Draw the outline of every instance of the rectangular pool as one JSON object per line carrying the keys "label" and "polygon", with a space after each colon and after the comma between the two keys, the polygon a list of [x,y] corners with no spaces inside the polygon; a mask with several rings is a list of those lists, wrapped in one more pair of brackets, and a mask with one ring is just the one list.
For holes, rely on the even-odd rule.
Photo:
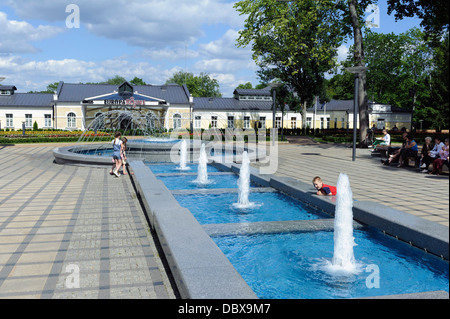
{"label": "rectangular pool", "polygon": [[299,201],[279,192],[253,192],[249,194],[249,201],[255,204],[250,208],[237,208],[232,204],[238,201],[238,193],[206,194],[174,195],[181,206],[188,208],[200,224],[239,223],[270,221],[305,220],[324,218],[329,218],[330,216],[315,210]]}

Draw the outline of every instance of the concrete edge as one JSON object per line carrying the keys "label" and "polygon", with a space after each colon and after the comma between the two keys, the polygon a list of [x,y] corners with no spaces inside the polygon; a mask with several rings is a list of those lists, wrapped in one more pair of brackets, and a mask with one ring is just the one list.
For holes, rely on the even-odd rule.
{"label": "concrete edge", "polygon": [[157,234],[171,271],[182,298],[189,299],[258,299],[255,294],[227,258],[188,210],[180,206],[171,193],[162,182],[157,179],[150,169],[146,167],[142,161],[130,161],[130,167],[134,174],[130,175],[133,180],[137,191],[140,196],[152,227]]}

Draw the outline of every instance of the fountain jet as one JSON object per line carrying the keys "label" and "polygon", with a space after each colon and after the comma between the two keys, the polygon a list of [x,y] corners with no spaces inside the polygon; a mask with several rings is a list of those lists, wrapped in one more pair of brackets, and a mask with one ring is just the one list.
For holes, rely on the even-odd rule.
{"label": "fountain jet", "polygon": [[353,213],[352,208],[353,206],[352,193],[348,176],[345,174],[341,173],[338,179],[337,188],[335,217],[334,220],[334,254],[332,260],[332,265],[337,268],[344,270],[352,271],[355,270],[356,265],[354,256],[353,247],[356,246],[353,235]]}

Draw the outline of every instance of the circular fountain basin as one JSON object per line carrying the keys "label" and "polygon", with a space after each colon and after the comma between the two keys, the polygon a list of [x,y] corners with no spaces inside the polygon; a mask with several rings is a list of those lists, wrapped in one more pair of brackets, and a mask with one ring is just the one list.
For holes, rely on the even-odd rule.
{"label": "circular fountain basin", "polygon": [[[127,157],[129,161],[136,160],[141,160],[152,163],[160,163],[179,162],[179,154],[181,146],[181,140],[140,139],[134,140],[130,139],[127,144]],[[59,164],[86,165],[103,166],[108,165],[112,165],[112,147],[111,143],[98,143],[94,144],[81,144],[57,148],[52,151],[55,158],[55,162]],[[224,145],[220,144],[208,143],[206,146],[209,161],[213,160],[219,162],[241,162],[243,152],[247,151],[250,159],[255,160],[265,158],[265,153],[255,148],[248,146]],[[195,139],[188,147],[188,154],[192,162],[198,161],[201,145],[201,141]]]}

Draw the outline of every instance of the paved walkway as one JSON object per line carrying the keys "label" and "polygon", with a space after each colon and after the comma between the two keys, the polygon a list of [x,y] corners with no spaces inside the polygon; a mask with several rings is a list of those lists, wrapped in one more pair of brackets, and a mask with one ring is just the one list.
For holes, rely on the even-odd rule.
{"label": "paved walkway", "polygon": [[107,169],[58,165],[53,163],[52,149],[57,145],[44,145],[0,146],[0,153],[3,164],[0,173],[0,298],[175,298],[174,293],[130,181],[128,177],[115,178],[109,175]]}
{"label": "paved walkway", "polygon": [[279,163],[276,175],[293,177],[307,183],[312,183],[313,176],[320,175],[326,184],[336,185],[340,172],[346,173],[349,177],[354,199],[380,202],[387,206],[433,221],[449,226],[449,175],[435,176],[420,173],[412,168],[398,168],[394,165],[390,166],[381,165],[379,157],[372,157],[369,149],[357,149],[355,162],[352,161],[352,148],[341,146],[314,143],[307,139],[295,138],[288,144],[279,143]]}

